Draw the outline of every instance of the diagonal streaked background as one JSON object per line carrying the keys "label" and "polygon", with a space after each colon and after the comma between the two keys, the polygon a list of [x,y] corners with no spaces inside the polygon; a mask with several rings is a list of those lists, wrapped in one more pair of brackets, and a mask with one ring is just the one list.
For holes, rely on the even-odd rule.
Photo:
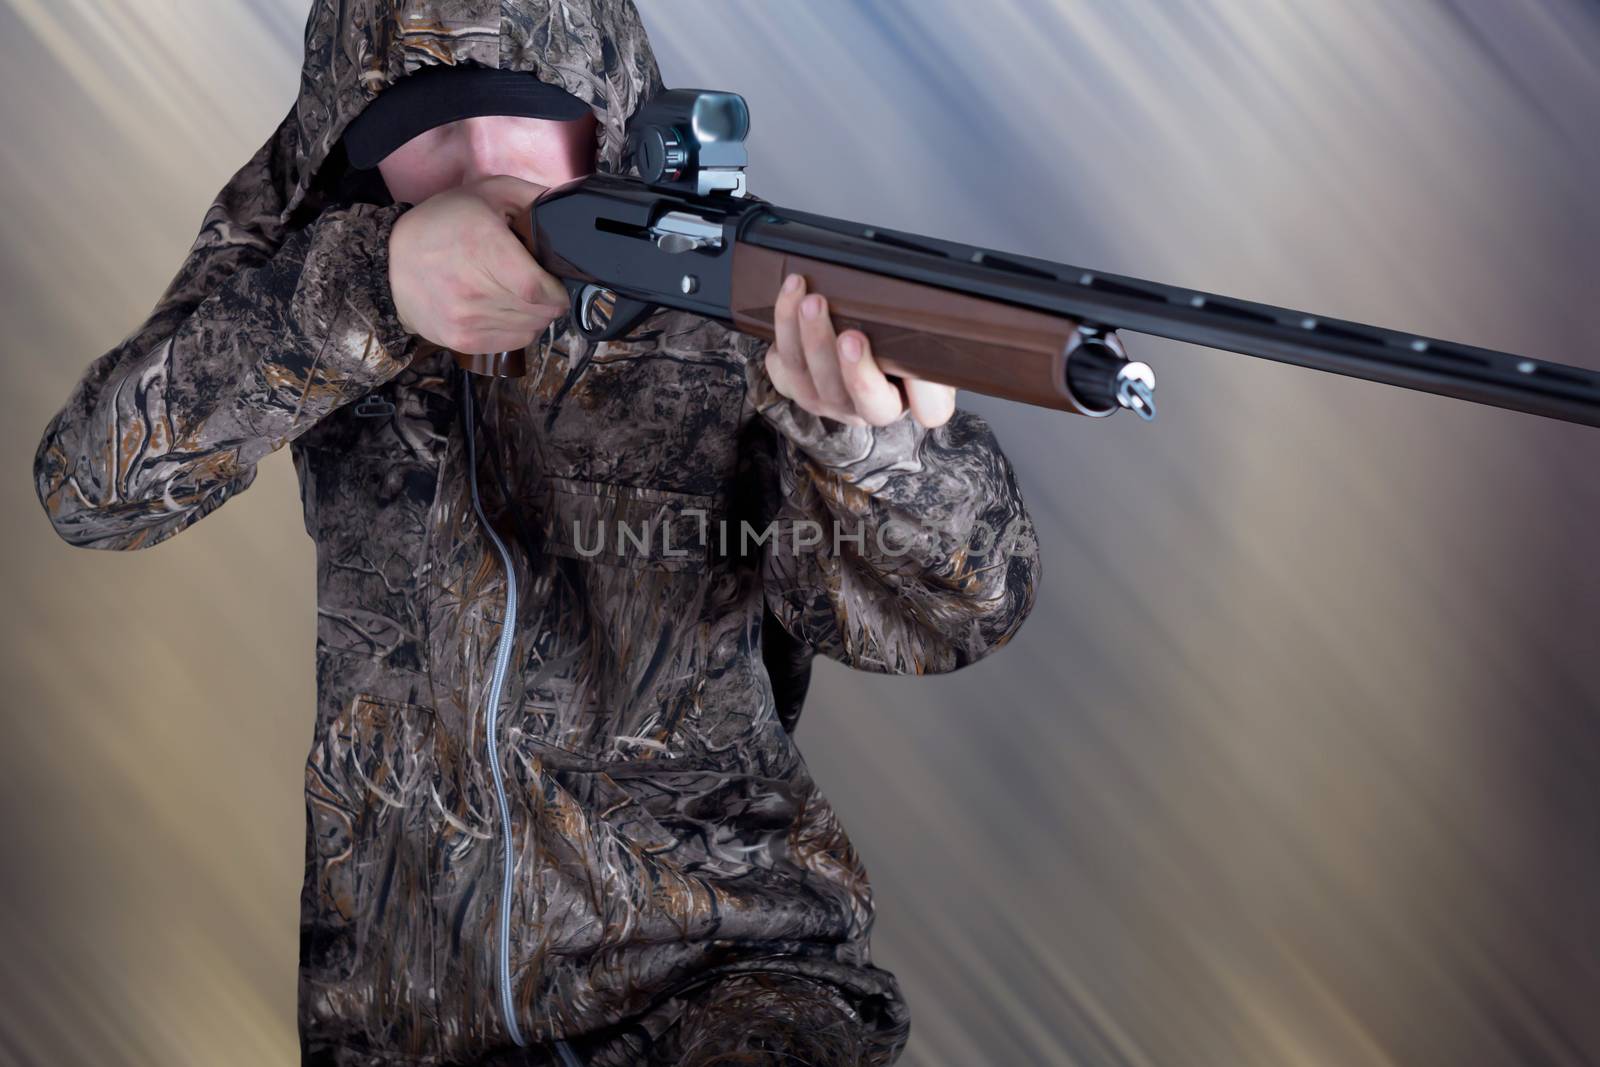
{"label": "diagonal streaked background", "polygon": [[[1600,1061],[1600,689],[1596,431],[1184,346],[1129,338],[1161,376],[1161,420],[1084,420],[973,397],[1019,470],[1047,552],[1039,607],[1014,643],[987,662],[943,678],[876,678],[823,664],[798,736],[872,870],[880,907],[874,957],[902,977],[915,1013],[907,1064],[1576,1065]],[[3,396],[0,528],[12,605],[0,631],[9,696],[0,764],[5,864],[0,914],[0,1064],[292,1063],[304,760],[312,723],[313,559],[287,458],[268,459],[254,488],[166,547],[112,556],[58,543],[33,498],[28,469],[42,426],[87,364],[142,318],[177,266],[211,197],[292,102],[305,0],[226,5],[196,0],[5,0],[0,5],[0,308],[17,378]],[[1414,0],[1311,5],[1264,0],[951,0],[783,5],[746,0],[640,0],[669,84],[738,89],[751,101],[754,191],[782,204],[1600,368],[1595,312],[1600,266],[1600,11],[1581,0]]]}

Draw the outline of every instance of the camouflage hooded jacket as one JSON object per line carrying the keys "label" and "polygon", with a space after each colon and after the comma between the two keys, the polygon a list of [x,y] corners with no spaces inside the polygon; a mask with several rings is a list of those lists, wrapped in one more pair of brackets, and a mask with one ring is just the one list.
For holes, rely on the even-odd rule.
{"label": "camouflage hooded jacket", "polygon": [[[315,0],[307,26],[302,89],[289,115],[215,198],[189,255],[148,320],[90,367],[45,431],[34,462],[38,494],[61,538],[102,550],[147,548],[173,537],[251,485],[259,461],[287,443],[301,483],[305,528],[317,545],[317,711],[305,776],[307,827],[298,1010],[304,1064],[547,1063],[562,1037],[592,1066],[671,1062],[718,1024],[745,1032],[775,1002],[814,1041],[842,1019],[839,1063],[893,1063],[909,1036],[909,1015],[894,975],[869,961],[873,900],[865,869],[792,739],[814,654],[882,674],[950,672],[1003,646],[1031,610],[1039,572],[1037,544],[1011,469],[983,420],[961,409],[943,426],[854,427],[814,417],[775,392],[762,366],[765,343],[690,314],[660,312],[625,341],[593,344],[557,326],[553,343],[530,346],[527,377],[476,381],[480,497],[489,522],[514,549],[517,635],[495,727],[501,790],[491,774],[485,706],[508,596],[501,560],[475,516],[455,363],[401,328],[387,286],[388,234],[405,204],[349,202],[334,195],[345,125],[390,84],[425,65],[473,63],[532,72],[591,103],[599,121],[597,170],[624,173],[624,128],[662,79],[630,0]],[[736,547],[741,522],[772,539]]]}

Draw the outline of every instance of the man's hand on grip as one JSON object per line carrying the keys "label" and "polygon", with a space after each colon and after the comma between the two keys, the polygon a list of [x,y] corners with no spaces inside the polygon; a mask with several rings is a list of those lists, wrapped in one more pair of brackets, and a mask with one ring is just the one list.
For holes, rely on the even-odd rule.
{"label": "man's hand on grip", "polygon": [[433,196],[400,215],[393,228],[389,248],[389,282],[396,309],[404,329],[438,345],[467,355],[522,350],[568,309],[567,294],[560,281],[541,267],[509,227],[511,220],[528,209],[545,187],[503,175],[468,183]]}

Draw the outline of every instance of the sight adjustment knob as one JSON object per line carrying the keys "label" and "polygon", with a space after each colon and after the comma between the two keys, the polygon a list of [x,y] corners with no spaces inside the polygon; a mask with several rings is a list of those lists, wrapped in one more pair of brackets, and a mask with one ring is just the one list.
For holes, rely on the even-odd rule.
{"label": "sight adjustment knob", "polygon": [[679,130],[673,126],[651,125],[642,132],[639,142],[639,156],[638,163],[641,177],[648,183],[669,182],[681,179],[690,161],[690,152]]}

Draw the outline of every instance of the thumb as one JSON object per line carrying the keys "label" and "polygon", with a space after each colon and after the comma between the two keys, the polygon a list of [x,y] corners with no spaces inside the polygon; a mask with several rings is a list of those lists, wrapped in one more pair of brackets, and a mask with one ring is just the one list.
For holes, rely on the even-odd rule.
{"label": "thumb", "polygon": [[504,215],[509,217],[523,214],[540,194],[546,191],[546,187],[509,175],[497,175],[478,180],[474,186],[474,193]]}

